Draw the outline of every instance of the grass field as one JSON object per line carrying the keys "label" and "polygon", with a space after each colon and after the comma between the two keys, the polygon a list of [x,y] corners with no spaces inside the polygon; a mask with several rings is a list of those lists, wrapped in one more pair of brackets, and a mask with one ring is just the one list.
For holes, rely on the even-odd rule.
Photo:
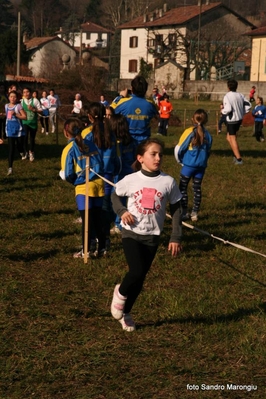
{"label": "grass field", "polygon": [[[138,330],[132,334],[122,331],[120,324],[112,318],[109,311],[114,284],[118,283],[126,270],[120,239],[113,239],[108,259],[90,260],[86,266],[82,260],[73,259],[72,255],[80,246],[80,225],[73,223],[77,217],[73,188],[58,178],[61,151],[66,142],[60,133],[59,146],[52,135],[47,137],[38,133],[35,162],[21,161],[18,156],[13,164],[14,174],[7,178],[7,143],[0,147],[0,195],[1,250],[0,254],[1,290],[0,399],[95,399],[246,398],[266,399],[266,261],[264,257],[241,250],[184,227],[183,252],[177,259],[172,259],[167,252],[170,223],[167,219],[160,247],[142,292],[132,313]],[[217,136],[215,126],[210,127],[214,139],[212,153],[203,183],[203,199],[197,227],[214,235],[265,254],[266,220],[265,198],[266,192],[266,144],[256,142],[252,135],[252,128],[241,128],[239,141],[244,163],[241,167],[233,165],[233,157],[225,139],[225,132]],[[173,158],[173,149],[183,129],[171,126],[168,137],[164,139],[166,146],[163,170],[179,180],[180,168]],[[205,108],[211,104],[198,104]]]}

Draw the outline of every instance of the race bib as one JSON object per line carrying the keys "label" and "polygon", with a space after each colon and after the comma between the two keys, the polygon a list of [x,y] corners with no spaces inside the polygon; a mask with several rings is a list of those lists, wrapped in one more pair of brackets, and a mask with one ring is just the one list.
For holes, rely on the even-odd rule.
{"label": "race bib", "polygon": [[154,205],[155,199],[154,199],[156,191],[155,189],[151,188],[143,188],[141,203],[142,207],[146,209],[154,209]]}

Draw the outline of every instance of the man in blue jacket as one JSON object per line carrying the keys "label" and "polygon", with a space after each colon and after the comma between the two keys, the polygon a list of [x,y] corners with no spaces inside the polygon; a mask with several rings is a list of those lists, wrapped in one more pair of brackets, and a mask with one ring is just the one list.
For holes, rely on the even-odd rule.
{"label": "man in blue jacket", "polygon": [[151,134],[151,128],[150,124],[152,118],[158,115],[158,110],[155,104],[150,100],[144,99],[148,88],[148,84],[143,76],[137,75],[131,82],[132,91],[132,95],[126,98],[122,97],[117,103],[113,102],[111,105],[114,109],[116,114],[120,114],[124,115],[127,119],[129,126],[129,131],[135,142],[138,144],[148,138]]}

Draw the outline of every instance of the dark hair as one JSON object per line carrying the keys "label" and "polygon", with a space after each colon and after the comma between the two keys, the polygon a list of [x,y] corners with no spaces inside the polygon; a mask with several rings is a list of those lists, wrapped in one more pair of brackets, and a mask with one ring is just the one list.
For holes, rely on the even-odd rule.
{"label": "dark hair", "polygon": [[[143,156],[144,154],[152,144],[157,144],[161,146],[162,150],[164,150],[164,142],[156,138],[148,138],[139,144],[137,147],[136,155],[140,155]],[[133,170],[137,171],[141,169],[141,165],[139,161],[137,159],[133,164],[132,166]]]}
{"label": "dark hair", "polygon": [[232,91],[236,91],[238,86],[238,82],[234,79],[231,79],[227,81],[227,85],[229,90]]}
{"label": "dark hair", "polygon": [[131,143],[133,139],[129,132],[129,126],[126,117],[120,114],[115,114],[109,119],[109,123],[111,131],[115,134],[117,140],[121,142],[122,144],[126,146]]}
{"label": "dark hair", "polygon": [[17,91],[13,90],[9,92],[8,95],[9,96],[11,94],[15,94],[17,97]]}
{"label": "dark hair", "polygon": [[263,105],[263,98],[259,96],[257,97],[260,101],[261,105]]}
{"label": "dark hair", "polygon": [[139,97],[144,97],[146,93],[148,88],[148,84],[146,80],[143,76],[139,75],[137,75],[131,82],[132,90],[133,94],[134,94]]}
{"label": "dark hair", "polygon": [[195,112],[192,119],[194,125],[197,125],[194,129],[194,136],[191,142],[191,143],[193,147],[198,147],[203,144],[204,140],[204,132],[203,125],[207,123],[208,121],[208,116],[207,112],[203,109],[199,109],[195,111]]}
{"label": "dark hair", "polygon": [[106,110],[110,110],[111,116],[114,116],[115,115],[114,108],[111,106],[109,105],[105,107]]}
{"label": "dark hair", "polygon": [[85,144],[81,135],[82,130],[83,126],[81,121],[77,118],[70,118],[66,120],[64,124],[64,130],[75,139],[75,141],[79,148],[81,152],[86,152],[88,151],[88,147]]}
{"label": "dark hair", "polygon": [[111,146],[111,139],[109,125],[105,120],[106,110],[104,105],[98,102],[92,102],[88,107],[88,115],[92,117],[93,118],[92,129],[93,136],[94,140],[94,142],[98,148],[110,148]]}

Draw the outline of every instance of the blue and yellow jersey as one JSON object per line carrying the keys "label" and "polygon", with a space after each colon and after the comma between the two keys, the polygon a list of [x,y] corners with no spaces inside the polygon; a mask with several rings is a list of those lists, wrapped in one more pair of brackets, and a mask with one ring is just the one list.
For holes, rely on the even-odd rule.
{"label": "blue and yellow jersey", "polygon": [[93,126],[91,125],[89,126],[84,129],[83,130],[81,134],[81,135],[83,139],[87,139],[90,134],[92,134],[92,130]]}
{"label": "blue and yellow jersey", "polygon": [[157,115],[158,111],[156,105],[151,101],[133,94],[131,97],[121,98],[116,104],[114,101],[111,105],[114,109],[115,113],[124,115],[127,119],[129,126],[129,131],[132,137],[139,143],[150,137],[151,131],[151,119]]}
{"label": "blue and yellow jersey", "polygon": [[[86,191],[85,185],[86,181],[86,156],[89,156],[90,166],[95,172],[101,175],[103,174],[103,163],[97,147],[91,142],[85,139],[84,141],[88,151],[83,153],[81,152],[73,137],[69,142],[62,152],[61,159],[61,169],[60,174],[61,178],[67,181],[75,186],[75,191],[76,195],[81,194],[85,195]],[[89,197],[99,197],[104,196],[104,183],[102,179],[97,176],[94,172],[90,171],[89,174]]]}
{"label": "blue and yellow jersey", "polygon": [[212,144],[212,137],[209,132],[205,129],[203,129],[204,133],[204,141],[202,145],[198,146],[192,146],[191,142],[194,137],[195,133],[194,131],[195,127],[190,127],[185,130],[181,136],[179,141],[174,150],[174,154],[177,162],[190,167],[199,168],[207,168],[207,162],[209,157]]}

